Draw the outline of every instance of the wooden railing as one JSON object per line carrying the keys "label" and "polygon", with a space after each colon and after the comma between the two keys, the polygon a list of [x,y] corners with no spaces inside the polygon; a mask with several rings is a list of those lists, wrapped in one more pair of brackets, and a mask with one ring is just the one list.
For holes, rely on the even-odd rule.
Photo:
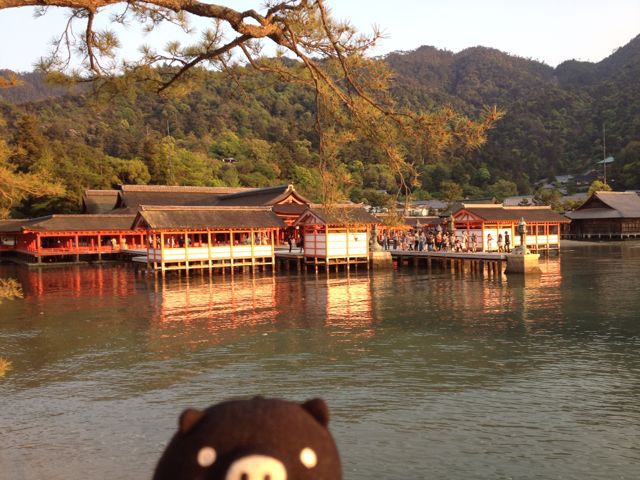
{"label": "wooden railing", "polygon": [[[269,245],[254,245],[253,248],[249,245],[234,245],[233,248],[227,244],[226,246],[212,246],[210,249],[206,246],[183,248],[177,248],[165,247],[162,251],[159,249],[153,249],[149,250],[149,260],[152,261],[176,262],[213,260],[232,259],[271,257],[274,253],[273,248]],[[164,258],[160,255],[164,252]]]}
{"label": "wooden railing", "polygon": [[105,254],[121,252],[125,250],[137,249],[139,250],[147,248],[142,245],[127,244],[126,246],[118,246],[114,247],[110,245],[67,247],[42,247],[38,250],[37,248],[31,246],[27,247],[16,247],[11,249],[18,252],[33,255],[47,256],[50,255],[64,255],[87,254]]}

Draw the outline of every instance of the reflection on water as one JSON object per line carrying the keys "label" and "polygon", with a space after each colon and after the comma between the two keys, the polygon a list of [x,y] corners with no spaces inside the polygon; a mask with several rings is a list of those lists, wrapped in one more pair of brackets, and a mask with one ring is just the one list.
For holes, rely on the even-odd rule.
{"label": "reflection on water", "polygon": [[187,341],[193,349],[204,344],[211,344],[221,341],[221,334],[227,331],[237,329],[248,329],[275,325],[277,312],[275,277],[241,279],[230,281],[211,281],[207,276],[172,278],[163,281],[155,279],[152,293],[150,293],[150,303],[153,307],[152,320],[149,331],[150,341],[153,346],[183,345]]}
{"label": "reflection on water", "polygon": [[0,304],[0,355],[12,361],[13,371],[0,382],[0,478],[80,478],[88,471],[112,479],[148,478],[157,457],[175,428],[178,413],[187,406],[202,406],[231,397],[260,393],[300,400],[315,396],[327,398],[332,410],[331,426],[342,454],[346,479],[424,478],[426,470],[436,478],[610,478],[613,471],[621,478],[640,477],[640,324],[640,244],[566,248],[561,257],[542,260],[542,274],[524,277],[462,271],[414,269],[368,273],[207,276],[136,276],[128,266],[76,267],[35,270],[2,265],[0,275],[19,279],[26,298]]}

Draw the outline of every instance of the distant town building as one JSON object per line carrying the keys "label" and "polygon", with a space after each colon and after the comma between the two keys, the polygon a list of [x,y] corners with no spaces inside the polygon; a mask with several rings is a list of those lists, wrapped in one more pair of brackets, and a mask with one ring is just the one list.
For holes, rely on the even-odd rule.
{"label": "distant town building", "polygon": [[436,216],[446,209],[448,205],[447,203],[437,199],[432,199],[428,200],[419,200],[413,201],[406,205],[405,202],[397,202],[396,207],[398,214],[413,217],[426,216]]}
{"label": "distant town building", "polygon": [[530,206],[538,204],[535,200],[534,195],[522,195],[520,196],[513,196],[505,198],[503,202],[503,206]]}

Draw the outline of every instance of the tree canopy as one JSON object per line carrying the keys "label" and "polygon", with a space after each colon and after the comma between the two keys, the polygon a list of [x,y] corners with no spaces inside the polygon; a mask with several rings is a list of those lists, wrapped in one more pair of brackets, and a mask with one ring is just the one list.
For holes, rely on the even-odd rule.
{"label": "tree canopy", "polygon": [[[339,166],[338,157],[345,144],[361,138],[383,154],[388,168],[400,184],[399,192],[408,193],[419,183],[414,159],[426,153],[436,155],[449,150],[462,151],[477,148],[485,142],[487,131],[502,114],[495,108],[485,109],[476,121],[445,105],[419,111],[400,106],[390,91],[391,72],[384,63],[373,60],[367,55],[382,35],[376,29],[368,36],[358,33],[348,22],[335,20],[323,0],[269,0],[262,9],[236,10],[227,5],[206,3],[193,0],[0,0],[0,9],[30,6],[39,7],[38,14],[45,15],[50,7],[63,7],[69,10],[68,22],[56,41],[50,54],[41,60],[39,67],[58,81],[93,82],[101,93],[126,95],[131,82],[145,85],[164,95],[175,95],[188,91],[201,80],[207,69],[226,72],[234,82],[241,71],[235,68],[239,61],[257,70],[271,74],[277,81],[301,86],[312,92],[320,176],[324,201],[330,203],[344,197],[348,174]],[[164,23],[173,23],[189,31],[195,18],[207,20],[207,25],[199,31],[200,40],[188,46],[171,40],[162,51],[143,45],[140,59],[123,59],[118,56],[119,39],[112,29],[96,29],[98,15],[110,15],[113,22],[124,24],[136,22],[151,30]],[[266,42],[276,46],[279,51],[275,58],[263,58],[260,47]]]}

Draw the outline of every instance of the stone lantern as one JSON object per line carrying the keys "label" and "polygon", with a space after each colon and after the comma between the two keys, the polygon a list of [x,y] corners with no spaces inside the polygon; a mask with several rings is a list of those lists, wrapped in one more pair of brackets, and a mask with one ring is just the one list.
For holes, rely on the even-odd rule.
{"label": "stone lantern", "polygon": [[521,219],[518,225],[517,230],[517,231],[520,236],[520,245],[522,253],[522,254],[526,254],[527,253],[526,244],[526,237],[528,232],[527,229],[527,224],[523,217],[521,217]]}
{"label": "stone lantern", "polygon": [[526,246],[527,224],[523,217],[522,217],[516,229],[517,232],[520,236],[520,245],[515,249],[513,254],[507,255],[507,266],[506,273],[526,274],[533,273],[540,273],[541,271],[539,264],[539,254],[532,254],[527,250]]}

